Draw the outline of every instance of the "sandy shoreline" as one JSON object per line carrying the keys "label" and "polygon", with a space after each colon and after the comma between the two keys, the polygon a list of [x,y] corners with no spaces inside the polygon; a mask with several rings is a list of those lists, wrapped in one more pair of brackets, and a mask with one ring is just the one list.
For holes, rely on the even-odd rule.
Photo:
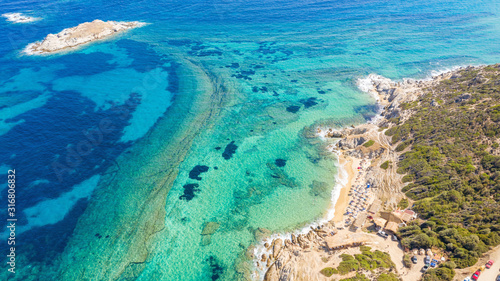
{"label": "sandy shoreline", "polygon": [[347,182],[345,186],[341,186],[340,194],[336,202],[331,202],[336,205],[334,207],[335,212],[332,221],[336,223],[339,223],[343,221],[344,214],[346,210],[350,198],[349,194],[355,180],[355,176],[356,167],[358,167],[360,161],[356,159],[350,158],[345,157],[343,154],[339,154],[338,158],[339,164],[339,169],[343,170],[338,172],[339,174],[343,171],[347,173]]}

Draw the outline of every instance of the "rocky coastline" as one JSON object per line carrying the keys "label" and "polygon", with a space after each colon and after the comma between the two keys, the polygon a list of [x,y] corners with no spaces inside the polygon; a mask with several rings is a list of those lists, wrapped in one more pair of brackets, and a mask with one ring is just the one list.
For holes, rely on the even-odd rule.
{"label": "rocky coastline", "polygon": [[138,21],[128,22],[124,22],[95,20],[93,21],[80,24],[75,27],[65,29],[56,34],[48,34],[42,41],[29,44],[25,49],[24,52],[28,54],[47,54],[59,52],[61,51],[107,38],[113,35],[135,28],[144,26],[146,24]]}
{"label": "rocky coastline", "polygon": [[[401,110],[400,106],[404,103],[415,101],[426,89],[434,86],[444,79],[448,79],[464,67],[432,77],[427,80],[404,79],[400,83],[378,75],[371,74],[366,79],[359,79],[358,88],[374,96],[380,107],[380,114],[368,123],[338,130],[331,128],[316,128],[317,137],[327,140],[337,140],[334,144],[327,146],[328,150],[338,155],[340,164],[344,163],[343,169],[350,169],[348,182],[341,192],[349,193],[347,198],[350,202],[355,195],[351,189],[356,184],[361,186],[369,184],[371,188],[366,190],[369,200],[358,214],[367,213],[366,206],[378,201],[383,210],[394,210],[399,202],[404,196],[401,190],[404,185],[401,179],[403,175],[396,173],[398,157],[404,152],[397,152],[389,137],[383,133],[391,126],[390,119],[397,118],[404,121],[411,116],[411,110]],[[340,253],[332,249],[332,245],[347,244],[338,247],[341,250],[362,245],[366,242],[376,244],[379,249],[386,249],[395,241],[379,240],[377,235],[365,233],[358,229],[353,229],[353,220],[348,216],[349,206],[336,201],[335,218],[325,223],[313,226],[305,233],[294,233],[264,238],[254,251],[254,278],[258,280],[331,280],[320,273],[326,260],[335,262],[336,256]],[[389,251],[393,260],[401,261],[404,253],[397,243]],[[394,273],[400,276],[404,273],[408,280],[418,280],[409,275],[417,276],[420,272],[413,273],[402,267]],[[471,70],[477,67],[470,66],[465,68]],[[261,229],[260,232],[267,234],[267,230]],[[388,163],[386,168],[382,163]],[[433,106],[439,106],[436,102]]]}

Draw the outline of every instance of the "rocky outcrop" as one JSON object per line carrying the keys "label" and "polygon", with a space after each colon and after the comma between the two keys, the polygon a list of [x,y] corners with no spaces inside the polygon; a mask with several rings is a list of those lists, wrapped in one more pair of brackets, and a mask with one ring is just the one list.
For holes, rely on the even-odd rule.
{"label": "rocky outcrop", "polygon": [[364,137],[360,136],[361,137],[350,137],[342,139],[338,142],[338,147],[343,150],[352,149],[353,149],[367,141],[366,140]]}
{"label": "rocky outcrop", "polygon": [[274,163],[266,163],[266,165],[271,171],[272,172],[271,177],[275,179],[277,183],[278,184],[286,186],[292,188],[296,188],[297,186],[297,182],[296,184],[295,179],[290,177],[281,169]]}
{"label": "rocky outcrop", "polygon": [[344,137],[344,135],[341,131],[335,130],[331,129],[333,128],[329,128],[325,131],[322,131],[319,127],[317,130],[318,135],[319,134],[321,134],[325,137],[332,138],[340,138]]}
{"label": "rocky outcrop", "polygon": [[201,235],[211,235],[216,232],[220,225],[219,223],[210,221],[206,223],[203,230],[202,231]]}
{"label": "rocky outcrop", "polygon": [[204,227],[201,234],[202,236],[201,241],[201,245],[205,245],[204,246],[211,244],[211,237],[218,229],[220,225],[219,223],[210,221],[210,222],[205,223]]}
{"label": "rocky outcrop", "polygon": [[271,231],[267,229],[258,227],[254,232],[254,237],[256,241],[260,241],[265,238],[270,236],[271,235]]}
{"label": "rocky outcrop", "polygon": [[52,53],[79,46],[80,45],[103,39],[120,32],[145,25],[146,24],[137,21],[131,22],[123,22],[109,21],[105,22],[101,20],[93,20],[95,21],[83,23],[75,27],[65,29],[56,34],[49,34],[43,41],[30,44],[26,47],[25,52],[29,54],[33,54]]}
{"label": "rocky outcrop", "polygon": [[377,158],[384,153],[385,149],[384,148],[380,148],[375,150],[370,150],[364,151],[360,149],[356,149],[348,151],[345,152],[345,155],[360,159],[368,158],[369,159],[373,159]]}
{"label": "rocky outcrop", "polygon": [[278,238],[279,239],[275,239],[272,244],[272,256],[275,260],[276,259],[281,251],[281,250],[283,246],[283,242],[282,240]]}

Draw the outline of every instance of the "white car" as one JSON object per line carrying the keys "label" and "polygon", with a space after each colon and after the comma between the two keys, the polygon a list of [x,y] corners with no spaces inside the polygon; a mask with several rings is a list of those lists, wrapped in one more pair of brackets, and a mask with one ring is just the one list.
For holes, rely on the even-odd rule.
{"label": "white car", "polygon": [[471,281],[471,278],[469,277],[467,277],[463,280],[466,281]]}

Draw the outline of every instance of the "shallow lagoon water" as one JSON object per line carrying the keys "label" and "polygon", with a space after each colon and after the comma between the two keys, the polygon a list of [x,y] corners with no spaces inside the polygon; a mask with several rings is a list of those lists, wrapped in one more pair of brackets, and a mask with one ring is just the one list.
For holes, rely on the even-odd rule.
{"label": "shallow lagoon water", "polygon": [[[1,148],[0,166],[19,170],[19,223],[25,231],[19,235],[19,280],[51,280],[55,273],[62,280],[88,279],[189,280],[235,280],[249,273],[245,251],[255,240],[253,232],[259,227],[278,232],[293,230],[326,216],[337,175],[335,156],[324,152],[324,142],[311,136],[318,125],[347,126],[364,122],[375,114],[374,99],[356,89],[356,80],[373,72],[396,79],[407,77],[420,78],[460,65],[499,62],[498,42],[499,36],[498,4],[464,1],[443,4],[437,1],[393,3],[378,1],[239,1],[93,2],[83,1],[48,3],[44,1],[5,4],[0,13],[32,11],[32,15],[44,19],[26,26],[1,22],[8,36],[0,39],[2,85],[0,89]],[[46,35],[95,18],[106,20],[138,20],[151,23],[144,27],[69,53],[51,56],[29,57],[19,53],[25,45]],[[111,120],[114,128],[81,159],[71,154],[103,120]],[[216,222],[220,225],[212,235],[201,235],[206,222]],[[49,216],[44,212],[53,204],[54,211],[64,215]],[[92,178],[100,180],[94,190]],[[98,5],[101,9],[84,9]],[[62,201],[67,206],[56,208]],[[42,205],[44,211],[35,212]]]}

